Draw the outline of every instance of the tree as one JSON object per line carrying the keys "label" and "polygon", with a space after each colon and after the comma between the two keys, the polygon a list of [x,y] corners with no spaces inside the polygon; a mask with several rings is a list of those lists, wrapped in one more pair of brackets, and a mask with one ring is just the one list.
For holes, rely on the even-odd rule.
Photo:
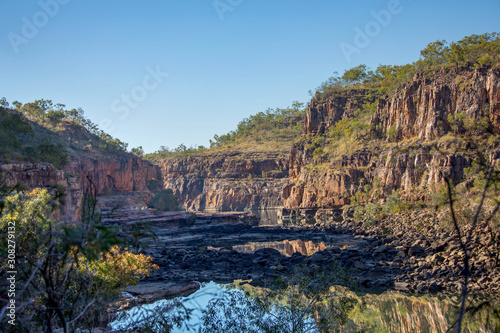
{"label": "tree", "polygon": [[438,41],[428,44],[427,47],[420,52],[420,55],[425,63],[429,66],[434,66],[438,65],[439,66],[445,64],[446,60],[445,56],[449,50],[446,40],[438,40]]}
{"label": "tree", "polygon": [[161,211],[176,211],[180,209],[178,200],[173,193],[172,189],[166,189],[160,191],[155,194],[151,200],[151,205],[152,207]]}
{"label": "tree", "polygon": [[366,65],[362,64],[358,66],[347,70],[346,70],[342,76],[342,80],[343,80],[345,86],[349,86],[351,85],[364,83],[370,75],[370,71],[369,73]]}
{"label": "tree", "polygon": [[49,122],[53,125],[57,124],[58,123],[67,116],[65,114],[63,111],[59,110],[49,110],[48,112],[47,110],[46,116]]}
{"label": "tree", "polygon": [[140,147],[132,148],[130,152],[135,155],[142,158],[144,155],[144,151],[142,147],[143,146],[138,146]]}
{"label": "tree", "polygon": [[15,107],[17,111],[20,111],[23,104],[20,102],[16,100],[17,101],[13,101],[13,103],[12,103],[14,107]]}
{"label": "tree", "polygon": [[[70,224],[55,220],[51,217],[54,201],[46,189],[36,189],[30,192],[12,193],[4,197],[0,218],[1,246],[2,256],[6,255],[9,240],[15,240],[15,263],[3,259],[0,273],[1,279],[1,295],[7,295],[5,283],[7,271],[17,270],[15,299],[16,309],[16,326],[11,327],[20,332],[34,332],[42,330],[51,332],[58,327],[65,332],[91,328],[99,321],[103,309],[124,286],[135,283],[152,269],[156,268],[151,262],[151,258],[141,255],[135,255],[118,246],[119,240],[110,229],[100,225],[95,210],[95,200],[83,202],[82,223]],[[7,316],[7,304],[0,310],[0,320]]]}
{"label": "tree", "polygon": [[53,104],[51,100],[47,100],[42,99],[27,103],[22,106],[20,111],[27,116],[32,118],[44,120],[46,112],[50,110],[52,110]]}
{"label": "tree", "polygon": [[10,107],[9,106],[9,104],[5,97],[2,97],[0,100],[0,106],[6,108]]}

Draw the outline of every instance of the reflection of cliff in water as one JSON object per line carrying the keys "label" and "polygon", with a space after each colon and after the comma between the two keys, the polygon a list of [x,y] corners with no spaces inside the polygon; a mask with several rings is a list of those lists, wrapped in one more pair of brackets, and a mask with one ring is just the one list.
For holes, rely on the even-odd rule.
{"label": "reflection of cliff in water", "polygon": [[259,218],[259,224],[262,225],[279,225],[279,218],[281,214],[280,210],[276,209],[267,209],[263,210],[256,210],[252,211],[252,214]]}
{"label": "reflection of cliff in water", "polygon": [[[361,330],[365,332],[392,332],[396,333],[431,332],[446,332],[458,317],[458,308],[460,300],[458,296],[433,295],[411,296],[393,291],[389,291],[379,295],[371,294],[357,297],[359,302],[357,308],[350,314],[346,332],[357,332]],[[479,311],[474,317],[466,316],[463,332],[498,332],[500,322],[499,318],[487,317],[487,310]],[[495,300],[497,309],[499,303]]]}
{"label": "reflection of cliff in water", "polygon": [[[405,294],[395,291],[389,291],[379,294],[370,294],[358,295],[344,287],[332,287],[336,294],[342,294],[357,301],[355,308],[349,312],[347,322],[342,332],[404,333],[436,333],[447,332],[458,317],[458,308],[460,304],[460,296],[437,294],[430,294],[418,296]],[[487,333],[500,332],[500,319],[493,314],[491,308],[498,309],[500,305],[500,299],[489,298],[491,309],[484,308],[473,315],[467,313],[465,317],[462,332],[473,333],[471,332]],[[246,292],[249,297],[253,299],[263,296],[263,288],[247,284],[236,287]],[[486,300],[485,299],[474,301],[474,304],[478,304]],[[454,333],[457,328],[449,330]]]}
{"label": "reflection of cliff in water", "polygon": [[291,256],[293,253],[298,252],[305,256],[309,256],[319,251],[325,250],[326,246],[324,242],[316,243],[311,241],[293,240],[283,240],[285,241],[273,242],[267,242],[249,243],[242,245],[237,245],[233,246],[233,249],[239,252],[246,253],[252,253],[260,249],[267,248],[272,248],[278,250],[282,254],[286,256]]}

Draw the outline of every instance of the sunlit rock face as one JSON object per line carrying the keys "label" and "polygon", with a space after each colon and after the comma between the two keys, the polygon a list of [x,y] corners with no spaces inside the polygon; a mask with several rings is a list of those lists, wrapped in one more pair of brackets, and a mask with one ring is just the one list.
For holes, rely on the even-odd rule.
{"label": "sunlit rock face", "polygon": [[81,201],[83,193],[102,194],[140,192],[146,193],[148,198],[152,195],[147,188],[148,181],[152,179],[161,180],[160,168],[135,156],[129,156],[122,158],[109,157],[96,159],[70,159],[69,163],[61,170],[55,169],[53,165],[45,163],[33,164],[29,163],[7,164],[0,164],[0,170],[1,176],[6,186],[13,186],[17,184],[23,184],[31,188],[39,187],[50,188],[57,186],[64,188],[64,195],[53,216],[57,218],[72,221],[79,221],[81,213]]}
{"label": "sunlit rock face", "polygon": [[[371,136],[381,139],[376,147],[362,148],[352,153],[343,153],[335,160],[314,159],[310,143],[317,137],[327,138],[330,127],[340,120],[353,117],[354,111],[362,106],[367,97],[362,90],[354,90],[342,97],[335,97],[322,102],[312,101],[306,115],[303,140],[296,142],[292,148],[289,159],[289,171],[291,182],[284,187],[282,195],[285,208],[339,208],[349,203],[351,197],[358,191],[362,191],[366,184],[374,185],[375,179],[387,194],[399,189],[401,194],[411,200],[423,199],[425,195],[444,185],[447,177],[457,183],[463,176],[463,170],[471,165],[472,159],[470,155],[456,151],[451,140],[440,139],[453,128],[447,116],[464,112],[466,119],[477,121],[482,117],[488,118],[494,131],[500,134],[500,72],[497,68],[459,71],[440,71],[431,76],[416,75],[413,80],[402,85],[393,95],[380,98],[375,112],[371,118]],[[499,152],[493,150],[489,156],[490,162],[498,160]],[[385,141],[389,131],[393,135],[392,143]],[[433,142],[434,146],[424,143]]]}
{"label": "sunlit rock face", "polygon": [[81,201],[82,197],[81,184],[78,177],[66,175],[62,170],[55,169],[51,164],[43,163],[36,164],[26,163],[19,163],[17,164],[0,164],[0,178],[6,186],[11,187],[22,184],[31,188],[47,188],[51,193],[55,194],[55,186],[59,187],[64,190],[63,195],[53,213],[53,217],[61,220],[72,221],[79,221],[81,213]]}
{"label": "sunlit rock face", "polygon": [[78,175],[82,184],[82,188],[85,190],[95,189],[96,194],[105,194],[129,192],[142,191],[148,191],[147,187],[148,181],[152,179],[161,180],[161,173],[159,167],[149,162],[134,156],[130,155],[121,158],[117,157],[71,159],[68,165],[63,168],[65,173]]}

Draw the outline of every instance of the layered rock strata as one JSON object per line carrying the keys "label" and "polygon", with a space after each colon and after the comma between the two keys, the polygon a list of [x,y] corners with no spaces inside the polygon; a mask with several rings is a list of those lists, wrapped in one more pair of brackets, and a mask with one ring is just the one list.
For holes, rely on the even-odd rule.
{"label": "layered rock strata", "polygon": [[163,161],[161,167],[165,187],[172,189],[175,195],[186,209],[198,211],[208,210],[225,211],[231,210],[262,209],[282,206],[282,189],[288,182],[288,162],[286,158],[271,154],[261,155],[257,154],[227,153],[223,154],[202,155],[194,157],[174,158]]}
{"label": "layered rock strata", "polygon": [[[343,97],[335,97],[320,103],[312,101],[307,111],[304,129],[305,139],[293,144],[289,159],[291,183],[283,189],[284,207],[289,208],[338,208],[350,202],[350,198],[358,191],[363,191],[365,185],[378,186],[385,195],[399,189],[401,194],[412,200],[420,199],[444,185],[447,177],[456,183],[462,179],[464,169],[470,166],[474,156],[457,151],[454,140],[439,139],[454,129],[450,120],[460,114],[466,122],[478,123],[486,119],[493,131],[499,132],[500,98],[500,73],[498,69],[478,69],[473,71],[438,72],[430,76],[418,75],[411,81],[401,86],[392,96],[379,99],[377,109],[370,120],[371,134],[378,144],[328,161],[313,158],[314,147],[307,143],[316,137],[325,137],[328,128],[340,120],[351,117],[355,109],[360,107],[367,97],[359,89]],[[490,162],[498,158],[498,152],[491,151]],[[391,142],[385,139],[391,132]]]}
{"label": "layered rock strata", "polygon": [[92,186],[92,192],[98,194],[106,194],[127,192],[144,191],[148,190],[147,185],[148,181],[152,179],[161,180],[161,173],[159,167],[149,162],[135,156],[130,155],[122,158],[116,157],[105,157],[97,159],[88,158],[76,159],[72,159],[69,164],[64,167],[64,172],[79,176],[84,191],[88,191]]}
{"label": "layered rock strata", "polygon": [[42,164],[21,163],[17,164],[0,164],[0,178],[6,187],[13,187],[18,184],[22,184],[31,188],[48,188],[52,193],[59,189],[63,195],[58,204],[53,216],[59,219],[69,221],[75,221],[79,220],[81,212],[81,200],[82,196],[81,185],[78,177],[70,176],[66,175],[62,170],[57,170],[50,164]]}

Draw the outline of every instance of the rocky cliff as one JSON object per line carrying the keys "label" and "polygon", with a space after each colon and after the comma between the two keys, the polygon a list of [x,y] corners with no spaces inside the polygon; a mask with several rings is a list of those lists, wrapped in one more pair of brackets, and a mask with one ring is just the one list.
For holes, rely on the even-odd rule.
{"label": "rocky cliff", "polygon": [[6,186],[12,187],[18,184],[23,184],[31,188],[38,188],[36,187],[48,188],[52,193],[57,189],[61,191],[63,195],[54,213],[54,217],[60,219],[68,221],[75,221],[79,220],[81,213],[81,203],[82,195],[81,184],[78,177],[67,175],[61,170],[57,170],[50,164],[41,164],[19,163],[17,164],[0,164],[0,177]]}
{"label": "rocky cliff", "polygon": [[[313,99],[307,112],[304,129],[304,135],[292,148],[289,161],[291,182],[283,190],[284,206],[288,208],[337,208],[349,203],[354,193],[364,191],[366,185],[381,193],[389,194],[398,189],[401,194],[411,199],[422,199],[445,184],[445,178],[450,178],[456,183],[463,178],[464,168],[469,167],[474,157],[467,142],[456,138],[452,134],[465,133],[463,126],[453,123],[453,119],[458,119],[472,128],[481,124],[498,133],[500,129],[498,119],[500,112],[500,73],[498,69],[482,69],[452,71],[416,75],[414,79],[398,88],[393,95],[379,98],[376,110],[373,114],[369,125],[370,135],[366,138],[358,140],[354,148],[350,142],[347,151],[332,151],[336,158],[327,155],[313,157],[318,137],[322,139],[325,148],[331,140],[327,135],[329,128],[340,120],[353,117],[354,110],[361,108],[366,101],[373,100],[361,90],[356,90],[344,95],[319,102]],[[490,160],[498,158],[496,143],[484,142],[480,144],[488,145]]]}
{"label": "rocky cliff", "polygon": [[50,188],[57,188],[63,191],[63,198],[59,207],[55,213],[55,217],[71,221],[76,221],[80,219],[81,211],[81,201],[83,194],[90,190],[91,184],[95,187],[95,191],[90,192],[98,195],[116,193],[139,192],[149,193],[146,198],[152,195],[147,188],[147,182],[152,179],[162,179],[159,167],[134,156],[121,157],[110,157],[95,159],[71,159],[68,165],[62,170],[55,169],[53,165],[47,163],[35,164],[26,163],[10,164],[0,164],[0,175],[5,185],[11,187],[17,184],[22,184],[31,188],[39,187]]}
{"label": "rocky cliff", "polygon": [[228,152],[188,157],[167,159],[160,164],[165,187],[172,189],[182,205],[187,209],[199,211],[204,210],[231,210],[260,209],[282,206],[282,189],[288,182],[288,159],[282,157],[278,154],[270,154]]}
{"label": "rocky cliff", "polygon": [[387,133],[391,127],[395,129],[398,140],[416,137],[420,139],[431,139],[442,136],[444,132],[450,130],[451,126],[448,120],[448,115],[453,115],[465,112],[466,119],[477,120],[484,116],[488,117],[498,134],[500,130],[500,74],[499,70],[482,68],[472,71],[459,71],[455,70],[447,72],[443,69],[431,77],[423,74],[416,75],[414,79],[400,87],[396,93],[390,98],[380,98],[377,110],[372,119],[372,123],[379,134]]}
{"label": "rocky cliff", "polygon": [[149,180],[154,179],[161,180],[161,173],[159,167],[149,162],[132,155],[122,157],[105,157],[93,159],[93,158],[72,159],[64,168],[64,172],[78,176],[82,185],[82,190],[88,190],[90,185],[95,186],[96,194],[105,194],[140,191],[147,191],[147,184]]}

